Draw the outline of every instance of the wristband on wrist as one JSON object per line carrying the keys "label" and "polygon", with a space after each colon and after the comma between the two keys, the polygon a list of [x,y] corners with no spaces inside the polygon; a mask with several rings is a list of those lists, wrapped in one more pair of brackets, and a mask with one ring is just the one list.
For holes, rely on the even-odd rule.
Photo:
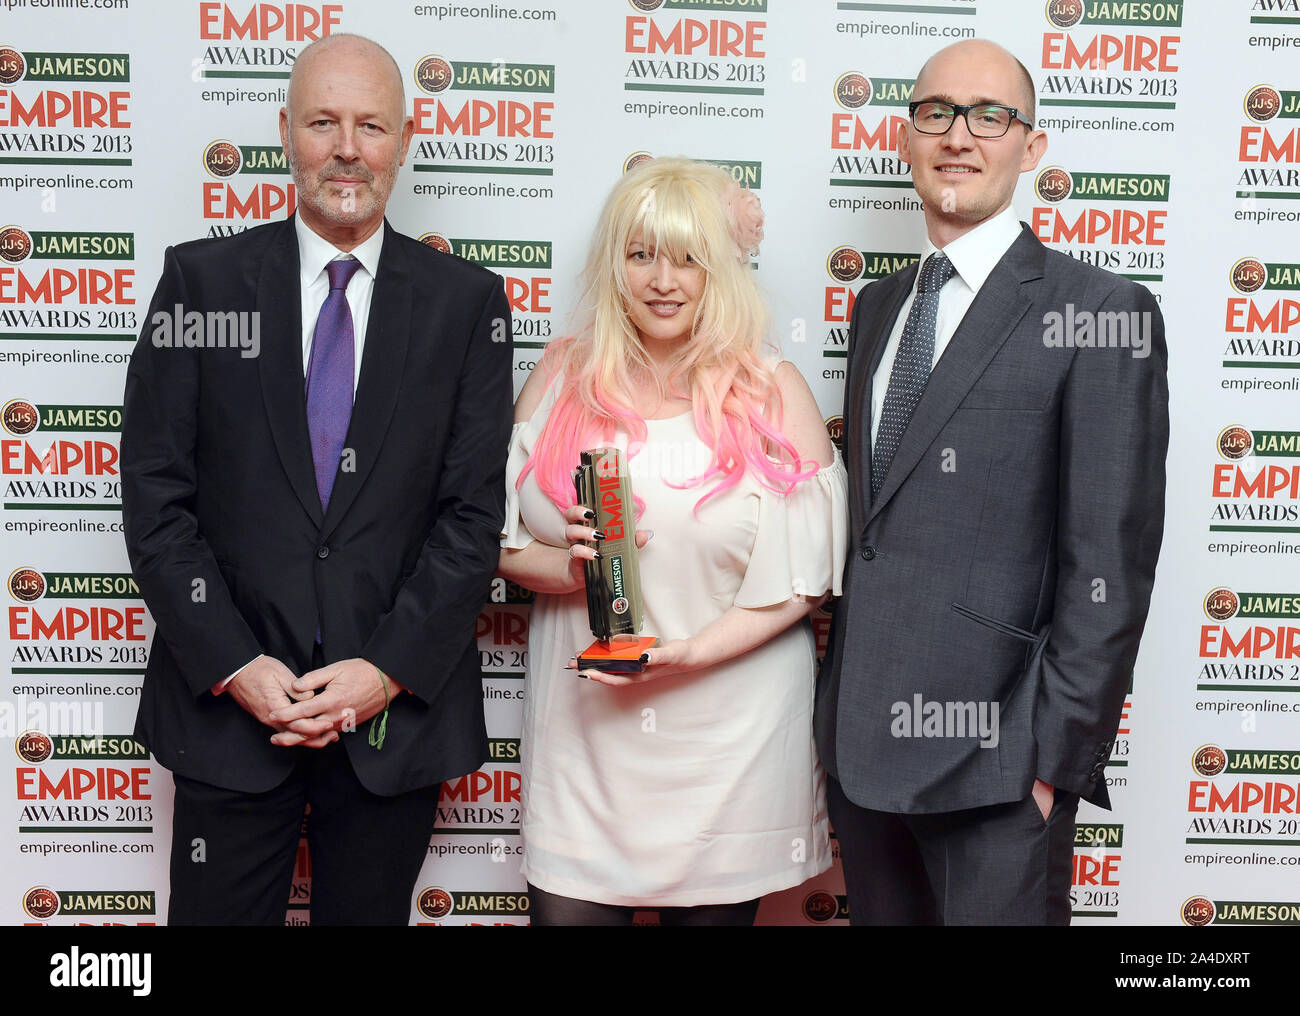
{"label": "wristband on wrist", "polygon": [[368,734],[368,743],[377,750],[382,750],[386,737],[389,705],[390,701],[387,676],[381,669],[375,666],[380,679],[385,698],[385,706],[383,712],[372,718]]}

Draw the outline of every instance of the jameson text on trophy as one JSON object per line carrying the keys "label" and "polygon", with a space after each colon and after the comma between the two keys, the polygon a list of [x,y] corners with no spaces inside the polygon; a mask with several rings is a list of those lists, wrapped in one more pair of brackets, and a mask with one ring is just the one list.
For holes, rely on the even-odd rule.
{"label": "jameson text on trophy", "polygon": [[578,502],[594,513],[593,527],[603,532],[605,538],[599,543],[599,559],[584,562],[584,569],[590,626],[596,641],[577,655],[578,670],[590,669],[623,674],[643,672],[642,654],[657,643],[657,638],[638,636],[643,624],[643,608],[633,514],[634,508],[630,480],[622,453],[618,448],[608,447],[583,451],[574,479]]}

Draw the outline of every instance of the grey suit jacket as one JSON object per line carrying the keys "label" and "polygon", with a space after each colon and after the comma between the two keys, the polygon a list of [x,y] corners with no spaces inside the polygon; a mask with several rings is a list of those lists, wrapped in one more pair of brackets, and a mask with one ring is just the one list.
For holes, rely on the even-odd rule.
{"label": "grey suit jacket", "polygon": [[[1104,773],[1144,627],[1162,535],[1168,426],[1167,355],[1159,306],[1145,287],[1045,248],[1026,226],[987,279],[935,367],[874,504],[870,494],[872,377],[917,268],[916,264],[865,288],[857,299],[851,331],[844,414],[845,459],[850,479],[852,546],[817,689],[816,730],[822,761],[852,801],[890,813],[931,813],[1023,800],[1037,777],[1109,808]],[[1148,356],[1134,356],[1135,349],[1047,345],[1053,311],[1079,326],[1081,312],[1114,314],[1148,330]],[[1119,319],[1103,319],[1113,335]]]}

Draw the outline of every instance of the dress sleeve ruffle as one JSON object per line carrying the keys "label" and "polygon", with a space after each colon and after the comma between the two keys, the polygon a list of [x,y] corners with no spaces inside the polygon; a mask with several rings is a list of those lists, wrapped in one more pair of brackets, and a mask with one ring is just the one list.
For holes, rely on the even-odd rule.
{"label": "dress sleeve ruffle", "polygon": [[847,475],[837,448],[832,462],[801,483],[786,497],[762,487],[756,535],[746,573],[734,601],[738,607],[757,608],[783,603],[796,596],[818,597],[827,592],[841,595],[841,578],[848,545]]}
{"label": "dress sleeve ruffle", "polygon": [[525,434],[529,427],[529,421],[515,423],[512,429],[506,469],[506,493],[504,522],[500,546],[505,549],[522,549],[535,540],[522,519],[516,483],[529,458],[530,450],[525,443]]}

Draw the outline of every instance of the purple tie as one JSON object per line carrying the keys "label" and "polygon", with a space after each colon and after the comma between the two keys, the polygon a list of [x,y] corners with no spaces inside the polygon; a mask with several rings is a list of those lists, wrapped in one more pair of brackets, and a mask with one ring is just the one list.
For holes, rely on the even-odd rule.
{"label": "purple tie", "polygon": [[345,291],[352,276],[361,265],[357,259],[330,261],[326,267],[329,279],[329,292],[316,322],[306,376],[305,394],[316,481],[323,511],[327,510],[349,425],[354,393],[354,332],[352,318]]}

